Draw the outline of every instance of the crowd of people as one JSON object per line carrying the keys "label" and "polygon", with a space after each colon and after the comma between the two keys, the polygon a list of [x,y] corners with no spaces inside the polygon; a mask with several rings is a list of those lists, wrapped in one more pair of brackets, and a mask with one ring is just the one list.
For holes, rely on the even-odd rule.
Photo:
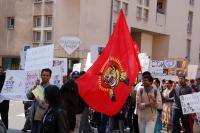
{"label": "crowd of people", "polygon": [[[180,96],[195,93],[200,91],[200,78],[196,78],[196,80],[187,80],[183,73],[178,73],[178,81],[166,80],[161,80],[152,77],[151,73],[147,71],[143,73],[141,81],[137,81],[133,86],[130,94],[120,112],[111,117],[94,110],[85,103],[78,92],[78,87],[76,83],[76,79],[83,75],[86,72],[72,72],[69,77],[63,76],[63,84],[61,88],[50,84],[50,80],[52,72],[49,68],[41,70],[41,81],[37,80],[34,87],[27,93],[27,98],[31,101],[24,101],[24,106],[26,121],[22,130],[24,133],[31,129],[31,133],[71,133],[75,130],[77,122],[76,118],[77,114],[81,114],[80,120],[79,133],[94,133],[93,128],[97,128],[98,133],[112,133],[116,128],[120,133],[124,133],[125,128],[129,128],[129,133],[160,133],[164,127],[169,133],[178,133],[182,132],[187,133],[195,133],[200,132],[200,127],[198,124],[196,114],[183,114],[181,105]],[[8,128],[8,119],[9,101],[7,100],[0,103],[0,112],[2,121],[0,121],[0,132]],[[44,93],[44,99],[34,95],[33,90],[37,88],[40,85]],[[2,67],[0,67],[0,89],[2,89],[5,79],[5,74]]]}

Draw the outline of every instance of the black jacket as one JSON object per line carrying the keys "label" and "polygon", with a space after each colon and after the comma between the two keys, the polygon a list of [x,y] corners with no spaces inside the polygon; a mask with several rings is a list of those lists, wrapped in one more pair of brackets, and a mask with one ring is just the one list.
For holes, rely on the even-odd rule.
{"label": "black jacket", "polygon": [[4,75],[0,75],[0,93],[4,84],[5,78],[5,73],[2,74]]}
{"label": "black jacket", "polygon": [[42,133],[70,133],[69,124],[67,120],[65,119],[67,116],[67,115],[66,111],[59,107],[54,107],[50,109],[49,107],[48,111],[45,114],[43,119],[42,128]]}

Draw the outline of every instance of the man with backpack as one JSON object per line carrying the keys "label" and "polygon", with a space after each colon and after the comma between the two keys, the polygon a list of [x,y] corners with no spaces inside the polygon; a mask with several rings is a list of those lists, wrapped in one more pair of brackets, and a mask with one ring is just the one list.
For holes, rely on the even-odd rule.
{"label": "man with backpack", "polygon": [[142,77],[142,85],[138,88],[136,96],[137,111],[138,115],[139,132],[142,133],[153,133],[156,121],[157,115],[157,109],[161,109],[162,107],[162,103],[161,96],[157,89],[152,86],[153,81],[153,77],[150,75],[146,75]]}

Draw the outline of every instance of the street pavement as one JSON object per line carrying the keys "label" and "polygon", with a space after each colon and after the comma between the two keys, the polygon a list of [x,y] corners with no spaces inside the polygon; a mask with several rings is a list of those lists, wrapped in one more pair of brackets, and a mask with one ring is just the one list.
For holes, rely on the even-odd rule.
{"label": "street pavement", "polygon": [[[8,133],[22,133],[21,130],[22,129],[25,122],[24,110],[23,103],[21,102],[12,101],[10,102],[9,115],[9,128]],[[80,121],[80,115],[78,115],[77,117],[77,121],[78,125],[77,123],[76,128],[74,132],[74,133],[78,133],[78,129]],[[129,129],[127,129],[126,128],[125,133],[129,133]],[[97,133],[97,131],[98,130],[94,129],[94,133]],[[116,133],[118,133],[118,131],[113,132]],[[163,130],[162,133],[165,133]]]}

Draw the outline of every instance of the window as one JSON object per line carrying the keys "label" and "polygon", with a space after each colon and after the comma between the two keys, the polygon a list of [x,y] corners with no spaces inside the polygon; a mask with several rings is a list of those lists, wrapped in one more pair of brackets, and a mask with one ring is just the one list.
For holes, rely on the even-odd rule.
{"label": "window", "polygon": [[142,5],[142,0],[137,0],[137,3],[140,5]]}
{"label": "window", "polygon": [[120,11],[120,1],[116,0],[114,0],[113,7],[113,11],[117,13]]}
{"label": "window", "polygon": [[41,16],[34,16],[34,27],[41,27]]}
{"label": "window", "polygon": [[149,7],[149,0],[144,0],[144,6]]}
{"label": "window", "polygon": [[45,34],[45,41],[47,42],[51,42],[52,40],[52,32],[50,31],[46,31]]}
{"label": "window", "polygon": [[141,19],[142,17],[142,8],[141,7],[137,7],[137,11],[136,16],[137,19]]}
{"label": "window", "polygon": [[166,0],[158,0],[157,5],[157,12],[163,14],[165,14],[166,10]]}
{"label": "window", "polygon": [[34,41],[35,42],[40,42],[41,40],[41,32],[40,31],[36,31],[33,33]]}
{"label": "window", "polygon": [[14,26],[15,22],[14,17],[8,17],[7,20],[7,28],[10,30],[14,29]]}
{"label": "window", "polygon": [[193,16],[193,12],[190,11],[188,17],[187,31],[188,33],[192,33],[192,26]]}
{"label": "window", "polygon": [[20,63],[20,59],[16,57],[11,58],[13,57],[2,57],[2,66],[4,67],[5,71],[6,69],[15,70],[19,69]]}
{"label": "window", "polygon": [[148,9],[144,9],[143,12],[143,19],[144,21],[148,21],[148,17],[149,11]]}
{"label": "window", "polygon": [[52,27],[52,16],[46,16],[46,27]]}
{"label": "window", "polygon": [[194,0],[189,0],[190,5],[193,6],[194,6]]}
{"label": "window", "polygon": [[34,0],[34,3],[38,3],[42,2],[42,0]]}
{"label": "window", "polygon": [[191,44],[191,40],[187,39],[186,54],[186,58],[189,60],[190,60],[190,56]]}

